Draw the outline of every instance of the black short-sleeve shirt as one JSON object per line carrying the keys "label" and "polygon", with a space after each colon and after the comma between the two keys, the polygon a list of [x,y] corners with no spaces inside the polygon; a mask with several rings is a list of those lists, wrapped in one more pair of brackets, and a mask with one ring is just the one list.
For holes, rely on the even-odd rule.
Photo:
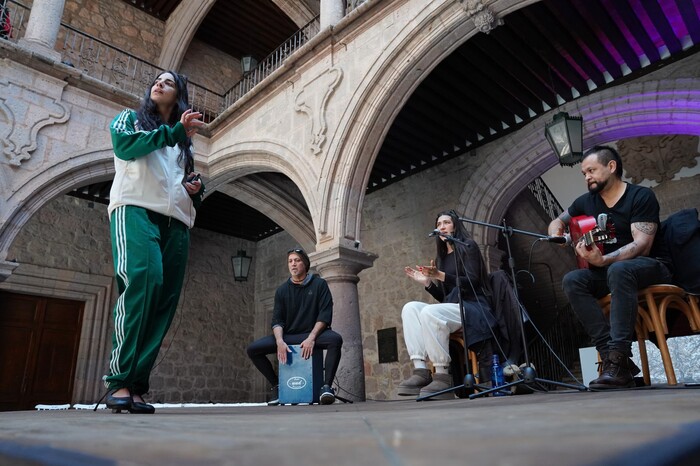
{"label": "black short-sleeve shirt", "polygon": [[604,244],[604,254],[608,254],[632,242],[631,224],[641,222],[651,222],[659,224],[659,205],[655,195],[652,190],[646,187],[626,183],[626,188],[623,195],[614,206],[608,207],[598,193],[589,192],[577,198],[568,209],[568,213],[573,217],[584,215],[597,218],[598,214],[605,213],[614,226],[615,231],[616,243],[610,244]]}

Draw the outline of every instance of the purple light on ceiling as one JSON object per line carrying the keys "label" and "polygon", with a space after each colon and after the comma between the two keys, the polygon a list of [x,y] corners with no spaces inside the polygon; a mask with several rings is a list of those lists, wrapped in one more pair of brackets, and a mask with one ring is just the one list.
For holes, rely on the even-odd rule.
{"label": "purple light on ceiling", "polygon": [[[659,2],[661,8],[664,12],[676,36],[680,39],[689,35],[688,29],[675,2],[666,0]],[[692,0],[696,11],[700,8],[700,3],[696,0]]]}
{"label": "purple light on ceiling", "polygon": [[[630,45],[634,51],[635,55],[639,57],[645,53],[632,33],[628,29],[624,21],[615,8],[613,0],[602,0],[606,11],[610,14],[611,18]],[[611,47],[611,44],[606,44],[606,47]]]}
{"label": "purple light on ceiling", "polygon": [[577,0],[574,5],[580,15],[584,17],[593,28],[593,30],[597,38],[603,45],[607,51],[611,54],[615,61],[620,65],[625,61],[610,41],[606,32],[599,27],[599,21],[595,16],[606,12],[592,12],[589,8],[585,8],[585,3],[590,0]]}
{"label": "purple light on ceiling", "polygon": [[629,0],[630,6],[636,14],[642,25],[657,49],[664,45],[664,41],[659,34],[644,8],[641,4],[640,0]]}

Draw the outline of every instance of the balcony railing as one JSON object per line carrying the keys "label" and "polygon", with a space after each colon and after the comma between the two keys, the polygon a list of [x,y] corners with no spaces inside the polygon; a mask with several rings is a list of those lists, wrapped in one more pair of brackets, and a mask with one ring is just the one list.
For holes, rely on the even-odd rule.
{"label": "balcony railing", "polygon": [[294,52],[302,46],[318,33],[320,29],[320,22],[318,16],[304,26],[280,46],[257,65],[256,68],[245,74],[241,80],[225,93],[224,100],[224,108],[228,108],[247,93],[254,87],[280,67],[283,62]]}
{"label": "balcony railing", "polygon": [[552,221],[560,215],[564,210],[544,181],[539,176],[527,186]]}
{"label": "balcony railing", "polygon": [[[148,87],[158,73],[164,71],[158,67],[62,23],[59,29],[57,48],[61,54],[63,63],[75,67],[90,76],[130,93],[138,95]],[[242,97],[281,66],[288,57],[319,33],[320,27],[319,17],[316,17],[297,32],[263,60],[223,95],[219,94],[193,82],[188,83],[189,98],[193,109],[202,113],[205,121],[211,121]],[[14,0],[7,0],[8,7],[13,27],[12,35],[9,40],[16,42],[25,34],[30,8]],[[360,0],[348,1],[348,12],[365,2]]]}
{"label": "balcony railing", "polygon": [[[57,40],[57,49],[61,54],[62,62],[77,69],[94,78],[135,95],[141,95],[151,84],[162,69],[130,54],[119,50],[100,40],[83,33],[68,25],[60,24]],[[211,121],[223,111],[223,96],[193,82],[188,82],[189,99],[193,109],[202,113],[204,121]],[[8,7],[13,28],[10,40],[15,41],[24,36],[29,15],[29,8],[15,1],[8,1]]]}

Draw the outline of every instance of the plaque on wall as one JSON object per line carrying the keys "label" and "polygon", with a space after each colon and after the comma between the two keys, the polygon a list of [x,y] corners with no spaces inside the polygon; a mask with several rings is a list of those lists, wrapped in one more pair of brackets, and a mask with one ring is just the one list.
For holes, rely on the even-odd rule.
{"label": "plaque on wall", "polygon": [[395,327],[390,328],[377,330],[377,337],[378,355],[379,363],[386,363],[398,361],[397,336],[397,332]]}

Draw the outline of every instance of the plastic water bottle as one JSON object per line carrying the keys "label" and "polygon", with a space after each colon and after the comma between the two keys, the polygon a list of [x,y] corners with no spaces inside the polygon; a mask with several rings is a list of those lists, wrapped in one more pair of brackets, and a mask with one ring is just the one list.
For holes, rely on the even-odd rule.
{"label": "plastic water bottle", "polygon": [[[495,388],[501,386],[505,384],[503,370],[500,364],[499,358],[498,354],[493,354],[492,358],[491,377],[492,387]],[[499,390],[491,393],[495,396],[504,396],[508,394],[502,390]]]}

